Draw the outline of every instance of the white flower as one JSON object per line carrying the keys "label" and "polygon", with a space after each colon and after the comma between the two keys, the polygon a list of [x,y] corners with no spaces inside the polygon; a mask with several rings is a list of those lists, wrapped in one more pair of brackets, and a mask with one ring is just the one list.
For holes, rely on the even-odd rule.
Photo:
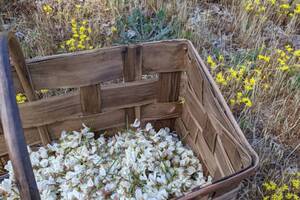
{"label": "white flower", "polygon": [[140,121],[137,119],[135,119],[134,124],[133,122],[132,127],[136,128],[140,127]]}
{"label": "white flower", "polygon": [[[167,199],[171,196],[180,196],[196,186],[204,186],[212,182],[211,177],[204,177],[201,164],[192,151],[184,146],[175,134],[167,128],[160,129],[157,133],[149,122],[144,129],[140,128],[140,121],[136,120],[132,126],[136,132],[126,130],[117,134],[113,137],[107,139],[102,136],[94,140],[94,134],[87,126],[83,125],[83,129],[79,132],[75,131],[69,133],[63,132],[59,142],[50,144],[35,151],[28,149],[38,187],[42,199],[62,199],[71,200],[76,199],[80,200],[89,199],[103,199],[107,198],[112,199],[162,200]],[[19,199],[18,193],[13,192],[12,190],[18,192],[16,186],[11,162],[8,162],[5,168],[10,174],[9,179],[6,179],[0,183],[0,189],[8,193],[7,199]],[[136,191],[131,191],[133,187]]]}

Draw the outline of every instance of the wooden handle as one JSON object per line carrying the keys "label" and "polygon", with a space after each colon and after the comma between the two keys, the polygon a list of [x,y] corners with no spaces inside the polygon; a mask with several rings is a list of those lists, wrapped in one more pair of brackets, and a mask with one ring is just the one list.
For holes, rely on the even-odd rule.
{"label": "wooden handle", "polygon": [[17,185],[20,193],[21,199],[28,200],[39,200],[40,198],[38,189],[35,180],[29,156],[26,145],[23,131],[18,107],[16,101],[15,93],[12,79],[11,68],[9,61],[9,57],[8,40],[9,37],[7,33],[0,33],[0,104],[1,118],[3,129],[4,134],[8,148],[9,155],[12,162],[13,167],[15,175]]}

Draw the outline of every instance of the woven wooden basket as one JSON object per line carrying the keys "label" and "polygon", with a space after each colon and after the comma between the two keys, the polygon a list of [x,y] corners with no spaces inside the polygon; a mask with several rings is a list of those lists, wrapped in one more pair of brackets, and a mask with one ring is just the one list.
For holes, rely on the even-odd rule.
{"label": "woven wooden basket", "polygon": [[[0,135],[0,156],[8,153],[13,165],[19,189],[22,199],[40,199],[25,144],[46,144],[60,136],[61,131],[65,129],[73,130],[80,129],[82,122],[98,131],[124,127],[138,118],[143,122],[152,121],[157,129],[166,126],[177,131],[183,141],[190,146],[202,161],[206,175],[210,174],[213,178],[213,183],[203,188],[197,188],[179,199],[232,199],[236,198],[240,182],[251,175],[256,169],[258,162],[258,156],[249,145],[207,69],[190,41],[184,40],[163,41],[113,47],[44,57],[25,61],[19,45],[12,33],[1,33],[0,38],[0,89],[1,115],[3,130]],[[80,88],[71,93],[39,100],[36,95],[35,91],[45,88],[49,89],[62,88]],[[15,99],[15,92],[25,92],[29,102],[17,106]]]}

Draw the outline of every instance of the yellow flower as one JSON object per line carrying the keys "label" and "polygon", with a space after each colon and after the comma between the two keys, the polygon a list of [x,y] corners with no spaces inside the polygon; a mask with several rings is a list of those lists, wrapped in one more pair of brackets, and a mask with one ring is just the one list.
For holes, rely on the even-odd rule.
{"label": "yellow flower", "polygon": [[219,55],[218,58],[219,61],[222,62],[224,61],[224,56],[223,55]]}
{"label": "yellow flower", "polygon": [[207,62],[211,67],[212,68],[214,69],[216,67],[216,63],[215,63],[210,55],[207,57]]}
{"label": "yellow flower", "polygon": [[294,56],[300,57],[300,49],[296,50],[294,52]]}
{"label": "yellow flower", "polygon": [[237,103],[240,103],[242,99],[243,94],[241,93],[243,92],[237,92],[237,96],[236,94],[237,99]]}
{"label": "yellow flower", "polygon": [[259,6],[258,12],[263,12],[267,9],[266,8],[265,6]]}
{"label": "yellow flower", "polygon": [[44,94],[49,92],[49,90],[47,89],[41,89],[40,92]]}
{"label": "yellow flower", "polygon": [[227,83],[222,73],[223,72],[219,72],[216,76],[216,82],[223,85],[227,85]]}
{"label": "yellow flower", "polygon": [[114,33],[116,33],[117,32],[117,28],[114,26],[111,27],[111,32]]}
{"label": "yellow flower", "polygon": [[93,46],[89,46],[89,49],[93,49],[94,47]]}
{"label": "yellow flower", "polygon": [[292,199],[294,195],[291,193],[287,193],[285,196],[287,200]]}
{"label": "yellow flower", "polygon": [[25,95],[21,93],[18,93],[16,96],[16,102],[19,104],[26,102],[27,99]]}
{"label": "yellow flower", "polygon": [[264,62],[269,62],[270,61],[270,57],[269,56],[259,55],[258,54],[258,59],[261,60],[266,61]]}
{"label": "yellow flower", "polygon": [[230,68],[229,71],[232,78],[237,78],[238,73],[237,72],[237,71],[232,68]]}
{"label": "yellow flower", "polygon": [[288,52],[292,52],[293,50],[293,49],[290,45],[286,45],[285,48]]}
{"label": "yellow flower", "polygon": [[81,5],[79,4],[77,4],[75,5],[76,9],[80,9],[81,7]]}
{"label": "yellow flower", "polygon": [[42,7],[44,12],[48,15],[52,13],[53,9],[49,4],[44,4],[46,5],[42,5],[44,6]]}
{"label": "yellow flower", "polygon": [[292,187],[296,189],[300,189],[300,179],[295,179],[291,180]]}
{"label": "yellow flower", "polygon": [[249,12],[250,11],[252,11],[254,7],[252,3],[250,2],[248,2],[245,7],[245,10]]}
{"label": "yellow flower", "polygon": [[277,188],[277,184],[275,182],[271,181],[269,182],[265,182],[263,185],[267,191],[272,191],[276,189]]}
{"label": "yellow flower", "polygon": [[296,6],[294,10],[295,15],[296,14],[300,14],[300,4],[296,4]]}
{"label": "yellow flower", "polygon": [[251,107],[252,105],[252,104],[251,100],[247,97],[243,97],[242,100],[243,104],[244,102],[247,107]]}
{"label": "yellow flower", "polygon": [[277,68],[282,71],[286,71],[289,70],[289,66],[288,65],[284,65]]}
{"label": "yellow flower", "polygon": [[290,5],[288,4],[281,4],[279,7],[283,9],[289,9],[290,7]]}
{"label": "yellow flower", "polygon": [[269,2],[273,5],[275,5],[276,1],[277,0],[268,0],[268,2]]}
{"label": "yellow flower", "polygon": [[269,200],[271,198],[269,196],[265,196],[264,195],[263,200]]}
{"label": "yellow flower", "polygon": [[285,65],[286,64],[285,59],[278,58],[277,60],[281,65]]}
{"label": "yellow flower", "polygon": [[235,99],[230,99],[230,105],[233,106],[235,105],[236,101]]}
{"label": "yellow flower", "polygon": [[255,84],[255,82],[256,82],[254,78],[253,77],[250,79],[246,78],[244,81],[244,89],[247,91],[253,90],[253,88]]}

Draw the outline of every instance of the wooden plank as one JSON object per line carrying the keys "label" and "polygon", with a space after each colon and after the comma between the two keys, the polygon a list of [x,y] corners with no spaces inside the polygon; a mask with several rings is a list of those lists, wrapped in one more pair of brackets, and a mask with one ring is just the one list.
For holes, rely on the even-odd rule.
{"label": "wooden plank", "polygon": [[[31,75],[34,88],[38,90],[46,88],[70,88],[91,85],[106,81],[114,80],[122,77],[122,53],[127,46],[118,46],[116,47],[105,48],[72,53],[49,56],[27,60],[28,69]],[[143,72],[166,72],[183,71],[185,67],[183,58],[186,46],[186,41],[175,41],[170,42],[166,41],[161,42],[145,43],[141,43],[143,54],[147,56],[141,56],[143,64]]]}
{"label": "wooden plank", "polygon": [[157,97],[157,86],[158,82],[155,78],[155,80],[144,80],[132,82],[125,82],[125,83],[102,87],[102,105],[103,111],[119,108],[124,108],[142,105],[154,102]]}
{"label": "wooden plank", "polygon": [[53,123],[67,119],[71,116],[75,115],[79,116],[82,112],[81,111],[80,96],[77,91],[75,94],[68,94],[68,95],[52,97],[47,99],[43,99],[38,101],[26,103],[19,106],[20,110],[21,117],[23,125],[23,128],[30,128],[44,125]]}
{"label": "wooden plank", "polygon": [[201,103],[197,98],[193,92],[192,93],[191,89],[187,88],[186,93],[184,97],[185,99],[185,103],[189,112],[193,115],[198,124],[199,124],[200,128],[204,129],[206,125],[207,121],[207,114],[206,110]]}
{"label": "wooden plank", "polygon": [[[51,138],[55,139],[59,138],[62,131],[64,130],[68,131],[77,130],[81,129],[83,123],[91,128],[96,131],[109,129],[119,127],[125,127],[125,121],[124,123],[125,113],[124,109],[119,109],[115,110],[95,114],[84,116],[73,116],[66,119],[62,121],[53,123],[48,125],[48,129],[51,134]],[[142,121],[149,121],[149,119],[157,120],[176,117],[180,115],[181,110],[180,106],[175,102],[170,103],[155,104],[145,105],[143,109],[144,118],[141,118]],[[36,129],[32,128],[24,129],[27,144],[39,144],[41,141],[38,133]],[[1,133],[0,138],[0,156],[6,154],[7,150],[4,137]]]}
{"label": "wooden plank", "polygon": [[114,80],[122,77],[122,61],[121,54],[123,47],[118,48],[100,49],[90,51],[73,53],[69,54],[65,54],[58,56],[52,56],[41,58],[43,59],[29,61],[27,65],[31,74],[32,79],[34,87],[37,90],[45,88],[68,88],[84,86],[91,85],[106,81]]}
{"label": "wooden plank", "polygon": [[144,121],[150,121],[160,119],[167,119],[176,118],[180,116],[181,114],[182,105],[177,102],[172,102],[170,103],[156,103],[147,105],[142,107],[141,110],[141,116]]}
{"label": "wooden plank", "polygon": [[189,83],[192,87],[191,87],[193,90],[197,98],[200,102],[202,105],[203,101],[203,81],[204,83],[202,76],[203,76],[200,70],[197,65],[196,61],[193,58],[190,62],[188,67],[187,70],[188,81]]}
{"label": "wooden plank", "polygon": [[[35,102],[30,102],[23,104],[19,105],[23,127],[24,128],[29,128],[53,123],[64,120],[70,117],[83,115],[81,108],[80,97],[79,92],[74,92],[74,93],[61,96],[52,97],[47,99],[43,99]],[[143,80],[127,83],[123,83],[107,86],[103,86],[102,91],[102,111],[106,111],[113,110],[121,108],[126,108],[138,105],[143,105],[148,104],[154,102],[156,98],[157,84],[157,80]]]}
{"label": "wooden plank", "polygon": [[[124,81],[127,82],[131,82],[135,80],[140,80],[142,76],[142,46],[130,45],[126,48],[126,50],[123,54],[123,73]],[[140,113],[140,108],[138,105],[137,107],[127,108],[125,110],[125,123],[128,125],[133,123],[136,118],[140,118],[140,116],[136,117],[138,116],[135,115]]]}
{"label": "wooden plank", "polygon": [[148,44],[143,45],[143,73],[152,72],[166,72],[183,71],[185,67],[184,62],[184,58],[186,50],[185,50],[187,46],[185,42],[168,42],[166,41],[164,42]]}
{"label": "wooden plank", "polygon": [[222,172],[223,170],[224,176],[228,176],[234,174],[234,169],[231,164],[229,159],[226,153],[223,145],[218,136],[217,139],[214,155],[214,156],[217,162],[221,164],[220,165],[219,167]]}
{"label": "wooden plank", "polygon": [[[178,100],[180,89],[181,72],[173,72],[171,73],[161,73],[159,74],[158,93],[157,101],[160,102],[171,102],[178,101]],[[172,129],[174,126],[175,121],[173,120],[162,120],[154,124],[157,129],[161,128],[168,127]]]}
{"label": "wooden plank", "polygon": [[[14,34],[12,32],[8,34],[8,42],[10,55],[13,66],[14,65],[19,81],[20,79],[21,86],[25,93],[28,100],[29,101],[34,101],[38,99],[38,98],[32,86],[30,75],[28,71],[28,69],[26,65],[24,55],[23,55],[21,47],[17,39]],[[49,136],[48,131],[46,127],[37,127],[39,133],[43,144],[45,145],[51,142],[51,140]]]}
{"label": "wooden plank", "polygon": [[40,199],[39,193],[33,172],[29,156],[26,145],[23,131],[18,107],[16,102],[14,88],[11,74],[11,70],[9,62],[8,43],[8,38],[7,34],[3,33],[0,36],[0,101],[1,119],[3,127],[5,139],[6,143],[8,147],[9,156],[11,160],[15,176],[16,184],[20,193],[20,197],[25,200],[36,199]]}
{"label": "wooden plank", "polygon": [[80,94],[81,108],[83,115],[94,114],[99,113],[101,110],[101,94],[100,85],[92,85],[90,86],[86,86],[80,87]]}

